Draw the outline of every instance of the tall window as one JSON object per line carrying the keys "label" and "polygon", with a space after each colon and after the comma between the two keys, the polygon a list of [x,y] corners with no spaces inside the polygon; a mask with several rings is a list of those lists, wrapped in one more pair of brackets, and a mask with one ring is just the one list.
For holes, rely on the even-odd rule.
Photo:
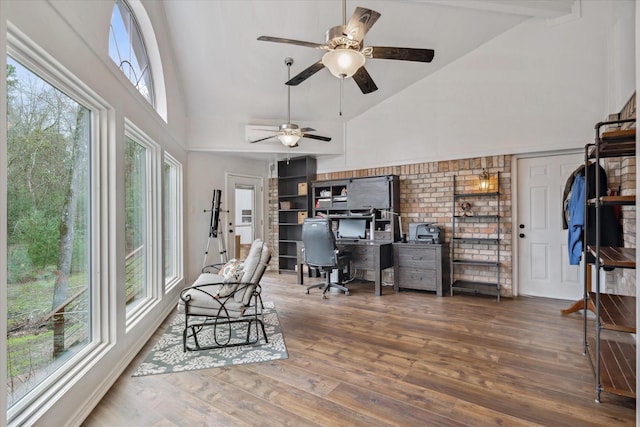
{"label": "tall window", "polygon": [[157,301],[161,291],[162,281],[161,277],[162,251],[160,236],[162,229],[162,210],[158,203],[161,199],[161,163],[159,146],[143,132],[128,121],[125,121],[125,147],[124,170],[125,186],[124,190],[125,202],[125,245],[126,307],[128,324],[133,324],[139,316],[143,316],[152,305]]}
{"label": "tall window", "polygon": [[163,172],[163,201],[164,221],[163,225],[164,245],[164,271],[165,289],[168,289],[179,281],[182,276],[182,237],[182,217],[181,213],[182,199],[182,167],[179,162],[169,155],[165,153],[164,167]]}
{"label": "tall window", "polygon": [[125,253],[126,297],[127,311],[134,307],[148,296],[150,268],[149,264],[150,249],[149,240],[150,236],[148,219],[149,215],[149,200],[148,196],[149,178],[149,149],[127,136],[126,141],[125,166],[125,242],[126,246]]}
{"label": "tall window", "polygon": [[91,266],[91,144],[92,112],[80,103],[35,74],[13,58],[8,56],[7,61],[7,219],[7,313],[8,317],[6,365],[8,406],[12,408],[40,384],[51,379],[72,358],[92,341]]}
{"label": "tall window", "polygon": [[112,13],[109,38],[109,55],[140,93],[148,100],[150,104],[155,106],[154,91],[149,58],[142,33],[134,14],[128,4],[123,0],[117,0]]}

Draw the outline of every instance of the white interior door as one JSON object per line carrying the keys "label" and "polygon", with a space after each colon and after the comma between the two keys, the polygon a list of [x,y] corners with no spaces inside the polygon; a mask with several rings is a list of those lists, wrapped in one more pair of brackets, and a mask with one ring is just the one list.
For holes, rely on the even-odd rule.
{"label": "white interior door", "polygon": [[583,154],[572,154],[518,159],[517,167],[518,175],[518,218],[515,232],[518,248],[518,278],[519,294],[570,300],[579,299],[583,296],[582,267],[570,265],[568,256],[567,231],[562,229],[562,201],[565,185],[569,177],[583,162]]}
{"label": "white interior door", "polygon": [[262,185],[263,181],[261,177],[227,174],[226,179],[227,206],[228,211],[226,217],[225,229],[228,257],[233,258],[236,252],[236,236],[239,236],[241,244],[250,244],[254,239],[262,237],[263,217],[263,198]]}

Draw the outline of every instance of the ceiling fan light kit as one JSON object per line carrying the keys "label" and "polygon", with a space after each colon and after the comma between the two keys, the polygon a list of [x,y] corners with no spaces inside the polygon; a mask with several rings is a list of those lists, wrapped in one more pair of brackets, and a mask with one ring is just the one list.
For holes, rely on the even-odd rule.
{"label": "ceiling fan light kit", "polygon": [[329,51],[323,55],[322,62],[326,68],[328,68],[332,75],[339,78],[344,79],[351,77],[356,73],[358,69],[364,65],[365,61],[365,56],[359,51],[349,48],[337,48],[337,49]]}
{"label": "ceiling fan light kit", "polygon": [[298,144],[298,142],[301,138],[299,127],[295,124],[287,123],[279,126],[280,132],[277,136],[281,143],[289,147],[296,147]]}

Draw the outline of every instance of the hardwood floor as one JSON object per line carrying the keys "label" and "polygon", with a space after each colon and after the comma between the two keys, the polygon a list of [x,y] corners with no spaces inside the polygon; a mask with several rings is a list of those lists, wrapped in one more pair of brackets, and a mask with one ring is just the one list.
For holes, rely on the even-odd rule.
{"label": "hardwood floor", "polygon": [[323,301],[317,288],[307,295],[302,286],[296,285],[294,276],[268,272],[263,279],[263,300],[275,302],[289,355],[286,360],[196,371],[132,378],[131,374],[165,328],[160,328],[84,423],[85,426],[334,426],[493,426],[497,425],[592,426],[635,425],[635,399],[602,393],[602,403],[596,403],[592,370],[582,351],[582,312],[562,317],[559,311],[567,306],[568,302],[538,298],[496,299],[474,296],[438,297],[434,294],[409,291],[393,294],[390,287],[383,287],[383,297],[374,297],[372,283],[358,282],[350,284],[351,295],[332,293]]}

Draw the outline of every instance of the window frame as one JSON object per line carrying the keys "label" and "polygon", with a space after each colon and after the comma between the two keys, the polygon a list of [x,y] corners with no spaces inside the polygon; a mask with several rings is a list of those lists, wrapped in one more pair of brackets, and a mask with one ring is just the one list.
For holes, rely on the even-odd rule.
{"label": "window frame", "polygon": [[[156,108],[155,86],[153,69],[148,49],[147,48],[146,38],[135,12],[127,0],[116,0],[112,12],[112,17],[110,21],[109,32],[109,47],[111,44],[111,36],[113,25],[113,11],[118,8],[118,3],[122,3],[128,12],[131,19],[132,28],[130,30],[135,31],[136,35],[140,38],[140,42],[141,52],[145,58],[136,58],[137,60],[144,59],[146,63],[146,69],[139,70],[143,73],[138,77],[138,82],[142,79],[145,71],[148,73],[148,78],[149,86],[145,85],[148,91],[148,96],[145,96],[138,87],[125,72],[121,67],[122,62],[117,63],[115,58],[112,57],[109,49],[109,56],[117,67],[134,88],[145,98],[152,107]],[[116,48],[121,48],[117,50],[125,48],[130,51],[136,51],[132,46],[132,33],[127,33],[129,44],[126,46],[118,46],[116,40]],[[124,59],[131,64],[130,57]]]}
{"label": "window frame", "polygon": [[[138,29],[142,36],[144,41],[147,57],[151,71],[151,78],[153,83],[154,103],[152,104],[135,88],[131,82],[120,69],[118,65],[110,56],[109,51],[109,43],[107,42],[106,54],[109,59],[108,64],[114,72],[130,92],[137,94],[138,99],[144,99],[145,106],[151,106],[166,124],[168,121],[168,111],[166,90],[164,72],[157,38],[150,18],[146,11],[145,7],[140,0],[126,0],[127,7],[133,15],[138,25]],[[110,39],[110,31],[111,25],[109,25],[109,31],[107,34],[107,41]],[[113,12],[111,8],[111,17]]]}
{"label": "window frame", "polygon": [[[91,113],[91,139],[89,147],[89,162],[91,181],[89,187],[92,195],[90,203],[90,283],[89,288],[91,312],[90,317],[91,339],[86,345],[19,400],[10,408],[6,408],[6,388],[2,393],[2,400],[6,409],[8,423],[28,424],[30,419],[63,396],[67,389],[80,378],[106,354],[115,344],[115,322],[110,314],[116,310],[109,284],[109,277],[116,272],[114,263],[110,262],[109,253],[105,246],[116,240],[109,233],[108,213],[103,213],[103,206],[109,206],[114,196],[112,181],[106,166],[110,157],[109,145],[114,143],[114,137],[109,124],[114,110],[109,104],[57,61],[28,39],[11,23],[7,23],[7,49],[3,61],[6,68],[6,57],[10,56],[52,86],[88,109]],[[6,272],[6,251],[3,251],[2,267]],[[1,165],[3,175],[6,192],[6,165]],[[5,248],[7,243],[5,233],[0,243]],[[5,326],[7,312],[5,307],[2,314]],[[1,350],[7,353],[6,343]],[[3,111],[6,117],[6,106]]]}
{"label": "window frame", "polygon": [[[147,275],[146,279],[146,295],[138,303],[128,308],[125,300],[124,304],[125,308],[126,332],[130,331],[138,322],[158,304],[161,298],[161,291],[160,287],[164,282],[162,268],[163,262],[162,258],[163,254],[162,235],[163,210],[161,205],[162,197],[157,193],[161,189],[162,175],[162,152],[161,147],[131,121],[125,117],[124,145],[128,138],[147,149],[146,163],[147,169],[147,186],[145,190],[147,195],[147,207],[145,215],[146,239],[146,244],[149,249],[146,254]],[[119,164],[125,164],[123,156]],[[121,296],[125,297],[125,288]],[[124,258],[122,258],[123,268],[124,272]],[[123,287],[127,283],[123,280]],[[126,221],[122,220],[124,226]]]}
{"label": "window frame", "polygon": [[[163,200],[167,192],[162,191],[163,203],[162,202],[164,219],[163,224],[171,227],[175,238],[175,247],[171,256],[175,270],[175,275],[168,277],[164,275],[164,255],[163,260],[164,294],[167,294],[184,279],[183,245],[183,215],[182,211],[183,203],[183,169],[182,164],[167,152],[165,150],[164,155],[163,166],[168,165],[173,172],[169,180],[170,189],[173,197],[172,201]],[[172,219],[169,215],[164,215],[165,202],[170,202],[174,212],[173,224],[165,224]],[[164,244],[166,236],[164,234],[164,226],[163,229],[162,249],[163,255],[166,250]],[[162,183],[164,184],[164,175]]]}

